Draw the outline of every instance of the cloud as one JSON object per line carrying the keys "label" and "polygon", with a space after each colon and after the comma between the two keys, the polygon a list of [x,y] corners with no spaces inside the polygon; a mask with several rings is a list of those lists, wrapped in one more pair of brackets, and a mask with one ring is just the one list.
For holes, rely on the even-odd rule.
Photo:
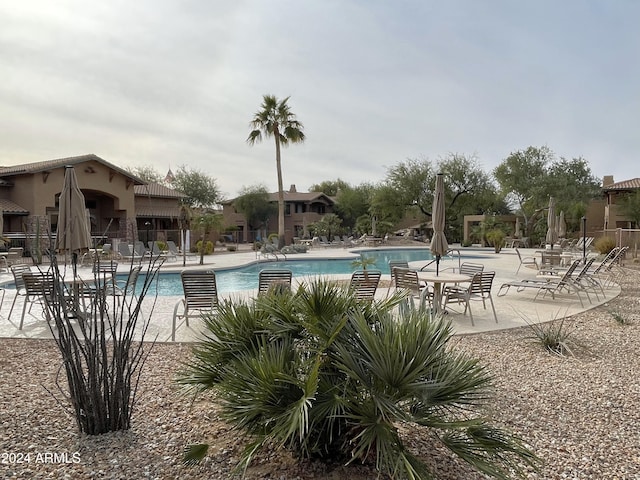
{"label": "cloud", "polygon": [[245,142],[251,117],[260,106],[262,95],[291,96],[290,105],[306,127],[307,143],[283,150],[285,183],[301,190],[323,180],[341,178],[353,184],[382,181],[387,167],[407,158],[434,158],[454,152],[476,155],[488,172],[512,151],[547,144],[558,156],[587,158],[595,175],[613,174],[619,179],[637,177],[632,160],[639,147],[635,127],[640,104],[637,92],[640,74],[637,57],[640,35],[632,22],[640,12],[635,2],[551,2],[465,1],[441,4],[415,1],[390,2],[328,1],[305,4],[288,0],[221,2],[120,1],[98,2],[25,0],[0,4],[0,14],[6,21],[0,33],[0,47],[5,75],[0,87],[0,164],[10,164],[93,152],[120,166],[150,164],[162,171],[184,164],[214,176],[222,190],[234,197],[242,186],[263,183],[276,190],[274,148],[270,141],[250,148]]}

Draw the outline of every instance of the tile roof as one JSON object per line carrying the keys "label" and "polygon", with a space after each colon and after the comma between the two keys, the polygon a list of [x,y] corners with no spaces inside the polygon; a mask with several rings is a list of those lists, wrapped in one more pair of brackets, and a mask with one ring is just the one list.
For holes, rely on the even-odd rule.
{"label": "tile roof", "polygon": [[[335,199],[321,192],[296,192],[284,191],[284,198],[285,202],[308,202],[308,203],[319,200],[324,199],[327,204],[335,204]],[[278,192],[268,193],[269,202],[278,202]],[[225,205],[231,205],[238,197],[227,200],[219,203]]]}
{"label": "tile roof", "polygon": [[175,219],[180,217],[180,207],[155,206],[157,207],[141,206],[136,206],[136,217],[149,218],[168,218]]}
{"label": "tile roof", "polygon": [[135,185],[134,188],[135,195],[140,196],[146,196],[168,198],[184,198],[187,196],[182,193],[176,190],[170,188],[164,185],[156,183],[150,183],[142,185]]}
{"label": "tile roof", "polygon": [[28,215],[29,211],[10,200],[4,199],[0,199],[0,210],[5,214]]}
{"label": "tile roof", "polygon": [[88,154],[79,156],[62,158],[24,164],[9,166],[0,166],[0,177],[31,173],[35,173],[62,167],[66,165],[74,165],[90,161],[94,161],[103,164],[109,168],[118,172],[134,180],[137,185],[144,184],[144,181],[138,177],[115,165],[110,163],[94,154]]}
{"label": "tile roof", "polygon": [[622,182],[617,182],[610,184],[603,188],[604,191],[619,190],[633,190],[640,189],[640,178],[633,178],[633,179],[621,181]]}

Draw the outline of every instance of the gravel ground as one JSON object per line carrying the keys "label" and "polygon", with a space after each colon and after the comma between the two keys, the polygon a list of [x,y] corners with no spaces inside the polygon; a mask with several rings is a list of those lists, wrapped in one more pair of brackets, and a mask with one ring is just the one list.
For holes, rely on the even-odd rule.
{"label": "gravel ground", "polygon": [[[573,332],[570,338],[573,355],[562,357],[547,353],[530,338],[531,330],[527,328],[457,337],[456,346],[481,359],[495,376],[495,394],[488,413],[495,423],[509,429],[524,439],[544,463],[539,472],[528,471],[529,479],[640,479],[640,370],[639,271],[634,268],[621,280],[622,294],[604,305],[566,320],[564,326]],[[246,440],[219,419],[211,398],[201,397],[195,403],[177,394],[173,381],[176,371],[189,355],[190,345],[158,344],[151,352],[142,379],[131,431],[91,437],[79,435],[73,418],[48,392],[55,391],[60,356],[53,342],[48,340],[0,339],[0,477],[5,478],[178,479],[227,478]],[[375,478],[375,472],[368,466],[329,466],[318,463],[296,463],[286,452],[272,451],[258,456],[245,477],[249,479],[341,479],[361,480]],[[441,479],[484,479],[436,444],[421,428],[401,426],[408,447],[430,464]],[[179,462],[184,445],[204,441],[211,443],[210,456],[199,466],[187,467]]]}

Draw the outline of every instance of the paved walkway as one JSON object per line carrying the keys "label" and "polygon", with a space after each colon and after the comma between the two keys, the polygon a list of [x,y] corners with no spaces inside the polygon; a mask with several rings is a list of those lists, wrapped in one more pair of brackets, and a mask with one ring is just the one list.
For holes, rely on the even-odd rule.
{"label": "paved walkway", "polygon": [[[524,326],[528,323],[546,321],[575,314],[610,300],[621,292],[617,286],[605,289],[606,299],[597,300],[591,294],[592,304],[583,297],[585,305],[583,309],[575,295],[560,295],[553,299],[549,296],[532,301],[536,289],[529,289],[517,293],[513,287],[506,296],[497,297],[499,286],[505,282],[517,279],[535,278],[536,271],[523,266],[517,276],[515,273],[519,263],[515,250],[504,248],[500,254],[495,254],[491,249],[464,248],[460,251],[463,260],[485,264],[485,271],[496,271],[492,292],[499,323],[494,320],[490,305],[484,310],[481,302],[472,302],[475,325],[471,325],[469,316],[448,309],[456,333],[466,334]],[[8,318],[9,310],[15,296],[15,290],[6,289],[4,300],[0,308],[0,337],[29,338],[51,338],[51,334],[40,309],[36,306],[26,315],[23,330],[18,329],[21,314],[23,297],[18,298],[12,316]],[[163,342],[170,339],[173,310],[180,297],[147,295],[143,304],[144,315],[152,315],[146,339],[151,340],[157,336],[157,340]],[[237,252],[216,253],[205,258],[205,266],[198,265],[196,258],[188,259],[186,268],[194,269],[211,268],[228,268],[257,261],[256,253],[245,248]],[[332,248],[312,248],[306,254],[292,255],[288,259],[358,257],[354,249]],[[190,327],[182,326],[176,336],[176,341],[192,341],[197,337],[201,321],[191,320]],[[165,263],[162,268],[163,272],[183,270],[182,259]],[[257,290],[219,295],[223,298],[238,298],[255,295]],[[458,258],[443,258],[440,269],[458,266]],[[13,280],[10,274],[1,273],[0,283]],[[385,297],[388,288],[378,288],[378,297]],[[420,268],[427,262],[411,262],[410,267]],[[383,280],[390,280],[390,272],[383,272]],[[535,250],[531,249],[524,254],[533,255]],[[349,278],[348,274],[334,278]],[[119,268],[128,269],[122,262]]]}

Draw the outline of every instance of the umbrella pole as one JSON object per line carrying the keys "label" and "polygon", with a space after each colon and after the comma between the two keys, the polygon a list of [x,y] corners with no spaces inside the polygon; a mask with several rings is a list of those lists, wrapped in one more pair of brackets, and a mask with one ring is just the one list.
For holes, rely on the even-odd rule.
{"label": "umbrella pole", "polygon": [[436,275],[439,275],[439,269],[440,255],[437,255],[436,258]]}

